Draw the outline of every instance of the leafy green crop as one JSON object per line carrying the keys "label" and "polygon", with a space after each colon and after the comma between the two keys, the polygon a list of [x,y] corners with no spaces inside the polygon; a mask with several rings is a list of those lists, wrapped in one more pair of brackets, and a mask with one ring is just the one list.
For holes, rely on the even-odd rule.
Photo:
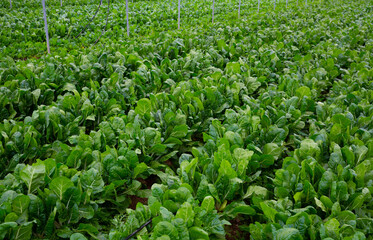
{"label": "leafy green crop", "polygon": [[261,2],[261,12],[257,14],[257,1],[242,2],[241,15],[238,20],[236,3],[224,0],[216,2],[214,24],[211,23],[211,3],[204,1],[182,1],[181,30],[177,30],[177,2],[141,1],[130,2],[131,37],[127,37],[123,1],[112,0],[108,28],[97,45],[92,44],[101,33],[107,8],[103,6],[96,19],[81,37],[75,38],[97,7],[95,2],[67,0],[61,9],[59,0],[47,3],[52,55],[46,55],[41,9],[38,0],[24,2],[14,1],[11,11],[6,1],[0,3],[0,176],[0,239],[106,239],[115,240],[124,239],[143,226],[132,239],[152,240],[169,239],[316,239],[339,239],[348,240],[373,238],[373,69],[373,36],[372,1],[309,1],[307,6],[301,1],[278,2],[273,12],[273,1]]}

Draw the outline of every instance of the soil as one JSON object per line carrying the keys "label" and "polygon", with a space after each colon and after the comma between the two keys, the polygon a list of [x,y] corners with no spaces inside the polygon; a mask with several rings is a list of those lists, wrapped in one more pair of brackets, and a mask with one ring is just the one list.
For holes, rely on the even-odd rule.
{"label": "soil", "polygon": [[242,231],[239,227],[242,223],[240,219],[237,217],[229,222],[232,224],[229,226],[225,226],[226,235],[226,239],[229,240],[241,240],[250,239],[250,235],[248,232],[244,231]]}
{"label": "soil", "polygon": [[141,178],[136,179],[143,184],[147,189],[151,189],[151,187],[153,184],[158,182],[159,178],[155,175],[150,175],[149,177],[145,179]]}
{"label": "soil", "polygon": [[29,59],[39,59],[42,57],[38,56],[34,55],[36,56],[24,57],[19,58],[15,57],[14,60],[18,60],[25,61]]}
{"label": "soil", "polygon": [[192,141],[197,142],[195,141],[203,142],[203,134],[200,132],[196,132],[194,133],[193,133],[191,137]]}
{"label": "soil", "polygon": [[148,199],[146,198],[141,198],[137,196],[133,195],[129,196],[131,200],[131,202],[129,208],[134,209],[135,211],[137,203],[140,202],[145,205],[148,203]]}
{"label": "soil", "polygon": [[165,164],[172,168],[174,167],[174,165],[171,160],[168,160],[163,163]]}
{"label": "soil", "polygon": [[[151,189],[151,188],[153,184],[158,182],[159,178],[155,175],[150,175],[147,179],[139,178],[135,179],[137,180],[147,189]],[[131,201],[129,208],[134,209],[136,209],[136,206],[138,202],[140,202],[145,205],[148,203],[148,198],[142,198],[134,195],[130,195],[132,196],[129,196]]]}

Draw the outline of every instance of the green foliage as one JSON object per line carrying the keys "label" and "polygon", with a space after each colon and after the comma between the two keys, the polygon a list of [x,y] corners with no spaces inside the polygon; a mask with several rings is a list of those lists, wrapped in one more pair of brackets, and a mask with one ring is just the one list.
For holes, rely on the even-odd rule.
{"label": "green foliage", "polygon": [[15,1],[13,10],[9,10],[5,0],[0,5],[0,169],[0,239],[123,239],[151,220],[149,224],[137,233],[136,239],[223,239],[228,237],[236,239],[338,239],[373,239],[372,201],[373,181],[373,114],[372,1],[309,2],[307,6],[290,1],[290,7],[286,9],[282,0],[274,12],[272,2],[262,2],[262,13],[256,13],[256,0],[243,3],[241,17],[237,19],[237,4],[230,1],[217,1],[215,23],[211,25],[211,7],[206,1],[183,1],[182,28],[178,32],[174,2],[130,1],[131,38],[126,36],[122,1],[112,1],[108,28],[97,45],[90,44],[100,33],[106,11],[101,11],[86,33],[75,39],[87,17],[97,6],[94,2],[66,0],[63,8],[57,7],[58,2],[48,2],[48,17],[53,55],[46,55],[42,22],[36,16],[41,16],[40,1],[32,0],[24,3]]}

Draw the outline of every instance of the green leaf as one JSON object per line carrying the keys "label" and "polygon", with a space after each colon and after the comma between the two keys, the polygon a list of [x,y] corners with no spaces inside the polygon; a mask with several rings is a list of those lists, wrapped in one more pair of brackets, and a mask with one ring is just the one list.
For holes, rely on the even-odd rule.
{"label": "green leaf", "polygon": [[137,102],[137,105],[135,109],[135,113],[140,115],[142,116],[146,114],[146,113],[150,113],[151,107],[151,101],[149,99],[145,98],[141,99]]}
{"label": "green leaf", "polygon": [[324,196],[321,196],[320,200],[326,208],[331,209],[333,205],[333,202],[327,197],[323,195]]}
{"label": "green leaf", "polygon": [[88,205],[90,206],[84,206],[79,208],[79,214],[82,218],[91,219],[92,219],[95,213],[95,212],[92,206]]}
{"label": "green leaf", "polygon": [[203,201],[201,205],[201,207],[207,211],[208,212],[209,212],[215,209],[215,201],[213,197],[211,196],[206,196]]}
{"label": "green leaf", "polygon": [[162,154],[166,152],[165,151],[167,147],[166,145],[160,144],[156,144],[149,150],[149,154],[150,153]]}
{"label": "green leaf", "polygon": [[83,234],[79,233],[75,233],[70,236],[70,240],[88,240]]}
{"label": "green leaf", "polygon": [[177,230],[179,234],[179,239],[182,240],[188,240],[190,239],[188,229],[186,225],[182,219],[177,218],[173,220],[172,219],[172,224],[174,225]]}
{"label": "green leaf", "polygon": [[237,172],[238,176],[242,178],[246,175],[246,171],[248,167],[249,162],[254,153],[255,152],[244,149],[240,148],[236,148],[233,153],[233,155],[237,162]]}
{"label": "green leaf", "polygon": [[188,131],[188,126],[184,124],[182,125],[178,125],[174,127],[170,135],[170,137],[180,138],[184,138],[187,135]]}
{"label": "green leaf", "polygon": [[227,212],[228,215],[234,218],[235,217],[239,214],[247,215],[252,216],[254,216],[256,213],[255,209],[248,205],[243,204],[239,204],[232,209]]}
{"label": "green leaf", "polygon": [[82,174],[81,179],[82,186],[85,190],[90,189],[91,189],[93,194],[99,193],[103,191],[104,189],[104,182],[99,171],[96,169],[92,168]]}
{"label": "green leaf", "polygon": [[30,197],[26,195],[19,195],[13,200],[12,205],[12,209],[18,216],[22,215],[26,210],[27,212],[30,202]]}
{"label": "green leaf", "polygon": [[339,222],[341,225],[346,224],[351,224],[351,221],[355,221],[357,218],[355,214],[353,212],[349,211],[345,210],[347,211],[341,211],[336,217],[336,218]]}
{"label": "green leaf", "polygon": [[38,197],[32,194],[29,195],[31,201],[30,202],[28,210],[30,219],[37,219],[43,224],[45,223],[46,219],[45,207],[43,201]]}
{"label": "green leaf", "polygon": [[325,227],[327,231],[328,235],[329,236],[335,239],[337,239],[339,235],[339,228],[340,224],[336,218],[332,218],[324,224]]}
{"label": "green leaf", "polygon": [[70,83],[66,82],[63,88],[62,87],[62,91],[69,91],[74,92],[75,89],[76,91],[76,89],[75,85]]}
{"label": "green leaf", "polygon": [[48,237],[52,236],[53,233],[55,228],[54,224],[55,220],[56,212],[57,212],[57,208],[55,207],[52,212],[51,212],[45,225],[45,230],[44,230],[46,234],[47,238]]}
{"label": "green leaf", "polygon": [[67,211],[67,215],[60,215],[58,216],[60,221],[64,221],[67,220],[67,224],[72,223],[77,223],[80,219],[82,216],[80,214],[79,209],[77,204],[75,204]]}
{"label": "green leaf", "polygon": [[49,187],[60,200],[62,200],[64,192],[69,188],[74,186],[74,185],[71,180],[63,176],[61,176],[53,179],[51,183],[50,182]]}
{"label": "green leaf", "polygon": [[278,158],[281,154],[282,153],[282,149],[275,143],[268,143],[264,146],[263,150],[263,154],[270,155],[274,156],[275,159],[279,159]]}
{"label": "green leaf", "polygon": [[28,165],[20,172],[20,178],[24,181],[27,186],[28,190],[28,194],[35,192],[37,188],[38,188],[43,185],[44,181],[45,171],[45,166],[43,162],[37,162],[39,163],[34,163],[32,166]]}
{"label": "green leaf", "polygon": [[246,193],[243,197],[244,199],[253,196],[258,196],[264,199],[268,196],[268,190],[265,188],[260,186],[250,185]]}
{"label": "green leaf", "polygon": [[186,202],[185,202],[177,212],[176,215],[177,218],[179,218],[183,219],[185,223],[186,223],[188,227],[190,227],[192,226],[194,222],[194,218],[195,214],[192,207],[190,203]]}
{"label": "green leaf", "polygon": [[166,161],[174,156],[179,152],[177,151],[173,151],[161,157],[161,160],[160,158],[159,162],[163,162]]}
{"label": "green leaf", "polygon": [[19,226],[15,231],[13,236],[14,236],[13,240],[27,240],[31,239],[32,231],[33,222],[28,222]]}
{"label": "green leaf", "polygon": [[355,166],[355,156],[353,152],[348,146],[343,146],[345,147],[341,148],[342,153],[344,158],[349,165],[351,166]]}
{"label": "green leaf", "polygon": [[223,177],[227,177],[228,179],[232,179],[238,176],[237,175],[237,174],[231,166],[231,165],[227,160],[223,159],[220,165],[218,172],[219,172],[219,176],[218,179],[219,179]]}
{"label": "green leaf", "polygon": [[218,39],[217,42],[217,49],[220,51],[227,47],[227,46],[224,39]]}
{"label": "green leaf", "polygon": [[300,98],[301,100],[304,96],[311,97],[311,92],[310,88],[306,86],[301,86],[303,87],[299,87],[296,91],[296,96]]}
{"label": "green leaf", "polygon": [[241,72],[240,67],[240,63],[236,62],[231,62],[227,63],[225,70],[228,74],[231,73],[239,73]]}
{"label": "green leaf", "polygon": [[73,233],[73,232],[70,228],[66,227],[62,227],[62,228],[57,230],[57,236],[61,238],[70,238],[70,237]]}
{"label": "green leaf", "polygon": [[78,229],[80,231],[84,231],[88,233],[92,236],[97,236],[98,232],[99,233],[98,229],[94,226],[90,224],[88,224],[80,223]]}
{"label": "green leaf", "polygon": [[363,203],[364,205],[365,198],[363,194],[360,194],[356,196],[353,201],[352,204],[351,204],[349,209],[354,210],[356,210],[362,207]]}
{"label": "green leaf", "polygon": [[303,239],[300,233],[297,229],[293,228],[283,228],[279,230],[277,230],[274,234],[274,240],[303,240]]}
{"label": "green leaf", "polygon": [[141,187],[141,183],[139,181],[135,180],[133,181],[132,182],[130,186],[129,185],[125,193],[131,195],[137,195],[139,190]]}
{"label": "green leaf", "polygon": [[318,189],[320,193],[321,194],[325,195],[329,195],[329,193],[332,183],[335,179],[336,178],[334,174],[330,171],[325,171],[322,176],[319,183]]}
{"label": "green leaf", "polygon": [[158,239],[156,238],[163,236],[167,236],[171,238],[169,239],[177,239],[178,237],[178,232],[174,225],[173,226],[170,222],[162,221],[163,222],[159,222],[154,228],[152,236],[152,239]]}
{"label": "green leaf", "polygon": [[168,210],[168,209],[164,207],[160,207],[159,211],[161,215],[163,220],[166,221],[171,221],[174,217],[173,213]]}
{"label": "green leaf", "polygon": [[343,115],[341,114],[335,114],[334,116],[333,114],[332,120],[334,124],[339,124],[344,127],[349,127],[351,123],[351,121]]}
{"label": "green leaf", "polygon": [[266,217],[273,222],[275,222],[275,216],[278,212],[274,209],[270,207],[265,203],[267,202],[261,202],[260,205],[263,212]]}
{"label": "green leaf", "polygon": [[299,149],[299,153],[300,157],[305,158],[309,156],[317,158],[320,154],[320,149],[317,143],[316,143],[311,139],[306,139],[301,142],[301,145]]}
{"label": "green leaf", "polygon": [[64,193],[63,192],[63,196],[62,200],[66,207],[66,209],[68,209],[72,207],[75,203],[79,203],[81,198],[81,193],[78,188],[74,187],[69,187],[71,188],[66,189]]}
{"label": "green leaf", "polygon": [[15,222],[5,222],[1,224],[0,225],[0,239],[5,239],[6,236],[8,232],[10,232],[11,229],[15,229],[16,228],[18,224]]}
{"label": "green leaf", "polygon": [[304,180],[304,184],[303,191],[302,190],[304,200],[306,203],[310,202],[315,196],[316,198],[317,194],[312,185],[308,180]]}
{"label": "green leaf", "polygon": [[7,215],[6,216],[4,220],[4,222],[16,222],[19,218],[19,216],[14,212],[12,212]]}
{"label": "green leaf", "polygon": [[192,227],[189,230],[190,239],[200,239],[209,240],[209,237],[207,232],[200,228],[196,226]]}
{"label": "green leaf", "polygon": [[293,216],[289,217],[286,221],[286,225],[290,227],[293,227],[299,230],[299,232],[304,236],[311,225],[311,220],[308,214],[307,213],[302,211],[303,212],[299,212]]}
{"label": "green leaf", "polygon": [[365,159],[365,155],[367,154],[369,149],[365,146],[360,146],[356,147],[355,153],[357,162],[356,164],[359,164],[361,162]]}
{"label": "green leaf", "polygon": [[134,179],[137,178],[138,175],[144,172],[148,169],[148,166],[146,164],[142,162],[143,163],[138,164],[133,171],[133,177]]}
{"label": "green leaf", "polygon": [[[344,181],[338,181],[336,184],[336,188],[331,188],[333,189],[331,193],[331,200],[334,201],[338,201],[342,202],[343,201],[347,201],[349,197],[348,191],[348,187],[346,182]],[[334,181],[333,185],[335,183]]]}
{"label": "green leaf", "polygon": [[275,160],[274,156],[270,155],[264,155],[264,154],[260,156],[260,159],[261,165],[264,169],[265,168],[272,166],[274,164]]}
{"label": "green leaf", "polygon": [[325,206],[322,201],[321,201],[315,197],[314,198],[315,202],[317,206],[321,208],[322,211],[326,212],[327,210],[327,208]]}

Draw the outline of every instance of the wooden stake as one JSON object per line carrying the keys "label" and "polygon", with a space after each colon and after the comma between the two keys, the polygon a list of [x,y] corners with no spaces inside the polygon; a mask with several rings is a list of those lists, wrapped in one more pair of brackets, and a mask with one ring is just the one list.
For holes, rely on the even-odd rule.
{"label": "wooden stake", "polygon": [[178,29],[180,29],[180,0],[178,0]]}
{"label": "wooden stake", "polygon": [[48,53],[50,54],[49,36],[48,31],[47,19],[46,14],[45,0],[42,0],[43,12],[44,17],[45,31],[46,35],[47,49]]}
{"label": "wooden stake", "polygon": [[214,10],[215,0],[213,0],[212,13],[212,23],[214,23]]}
{"label": "wooden stake", "polygon": [[240,18],[240,12],[241,0],[239,0],[239,4],[238,13],[238,18]]}
{"label": "wooden stake", "polygon": [[130,32],[129,22],[128,11],[128,0],[126,0],[126,17],[127,31],[127,35],[129,38]]}

